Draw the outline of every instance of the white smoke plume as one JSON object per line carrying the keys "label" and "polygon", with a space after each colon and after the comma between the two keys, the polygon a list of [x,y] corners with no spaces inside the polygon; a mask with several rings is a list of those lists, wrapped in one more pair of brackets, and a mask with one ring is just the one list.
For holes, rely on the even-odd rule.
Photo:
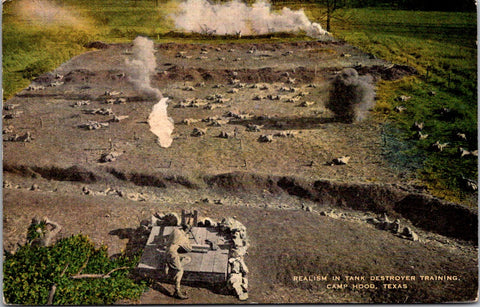
{"label": "white smoke plume", "polygon": [[156,66],[156,60],[154,52],[154,43],[147,38],[139,36],[134,39],[132,51],[133,55],[133,59],[127,59],[126,62],[129,73],[129,80],[134,84],[135,88],[143,94],[156,99],[161,99],[163,96],[159,89],[151,87],[151,75],[155,72]]}
{"label": "white smoke plume", "polygon": [[150,131],[158,137],[158,142],[161,147],[169,147],[173,142],[171,135],[174,129],[174,123],[167,113],[167,104],[168,98],[164,98],[160,90],[151,86],[151,75],[155,72],[156,64],[156,60],[154,52],[154,46],[153,42],[147,38],[138,36],[133,42],[134,43],[132,51],[133,55],[133,59],[129,60],[127,58],[126,62],[129,73],[129,79],[138,91],[145,95],[160,100],[154,106],[148,120],[150,127]]}
{"label": "white smoke plume", "polygon": [[295,11],[285,7],[279,12],[272,11],[271,5],[267,1],[261,0],[256,1],[252,6],[248,6],[246,3],[236,0],[221,4],[213,4],[206,0],[186,0],[179,5],[180,12],[172,16],[174,20],[176,28],[188,32],[195,32],[205,34],[228,35],[259,35],[280,32],[294,32],[305,31],[310,37],[317,37],[328,34],[319,24],[310,22],[302,9]]}

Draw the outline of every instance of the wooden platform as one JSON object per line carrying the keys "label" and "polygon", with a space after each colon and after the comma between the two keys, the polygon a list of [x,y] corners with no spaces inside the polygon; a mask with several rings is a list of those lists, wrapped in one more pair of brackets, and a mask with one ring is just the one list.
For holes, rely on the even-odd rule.
{"label": "wooden platform", "polygon": [[[195,238],[189,233],[190,242],[192,246],[197,246],[193,251],[186,254],[192,259],[190,263],[184,266],[184,275],[182,281],[193,282],[223,283],[227,281],[228,260],[230,249],[230,245],[227,238],[219,233],[215,228],[197,227],[193,227],[192,232]],[[171,281],[171,276],[166,276],[164,272],[165,264],[165,244],[167,236],[177,227],[169,226],[165,227],[161,226],[153,226],[143,254],[137,269],[153,278],[163,281]],[[214,242],[217,247],[214,251],[206,241]]]}

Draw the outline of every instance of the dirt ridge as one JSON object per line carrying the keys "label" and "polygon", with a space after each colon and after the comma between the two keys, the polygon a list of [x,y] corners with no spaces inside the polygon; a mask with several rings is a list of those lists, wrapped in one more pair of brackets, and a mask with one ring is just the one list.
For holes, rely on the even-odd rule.
{"label": "dirt ridge", "polygon": [[[192,189],[210,188],[222,192],[260,194],[266,191],[271,194],[279,194],[284,193],[330,206],[380,214],[384,213],[393,218],[403,217],[411,221],[416,227],[450,237],[474,242],[478,241],[477,225],[478,213],[473,210],[457,204],[438,199],[429,195],[403,190],[396,186],[391,184],[359,183],[345,183],[328,180],[309,180],[287,176],[268,175],[244,172],[234,172],[212,175],[206,175],[201,178],[199,183],[187,176],[158,173],[154,174],[145,174],[134,172],[125,172],[108,167],[107,172],[119,180],[131,182],[138,186],[149,186],[167,189],[180,186]],[[15,166],[6,164],[3,171],[35,178],[39,176],[52,180],[91,183],[101,180],[106,176],[77,166],[62,168],[54,166],[49,167],[27,166]]]}

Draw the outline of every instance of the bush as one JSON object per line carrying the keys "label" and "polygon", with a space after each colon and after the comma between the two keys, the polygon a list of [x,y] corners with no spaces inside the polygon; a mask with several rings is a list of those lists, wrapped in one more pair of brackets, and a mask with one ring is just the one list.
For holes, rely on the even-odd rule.
{"label": "bush", "polygon": [[98,278],[72,279],[71,276],[78,274],[105,274],[116,268],[127,267],[131,268],[137,265],[138,256],[131,258],[124,256],[109,260],[106,245],[97,249],[87,236],[77,235],[58,241],[55,245],[48,247],[38,247],[29,245],[21,246],[15,254],[6,254],[4,264],[4,296],[6,304],[47,305],[50,290],[55,283],[56,287],[53,304],[58,305],[92,305],[112,304],[121,299],[138,299],[145,289],[145,285],[135,282],[129,277],[129,269],[121,269],[112,273],[110,278]]}

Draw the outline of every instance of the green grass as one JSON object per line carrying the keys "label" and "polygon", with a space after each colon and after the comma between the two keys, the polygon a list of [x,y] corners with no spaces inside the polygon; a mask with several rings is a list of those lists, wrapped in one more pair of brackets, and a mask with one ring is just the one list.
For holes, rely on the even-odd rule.
{"label": "green grass", "polygon": [[[410,172],[426,186],[432,194],[450,200],[476,206],[476,195],[465,190],[460,180],[462,176],[476,180],[478,175],[477,157],[460,158],[458,152],[459,146],[471,150],[477,149],[477,106],[476,13],[396,11],[377,9],[349,9],[337,11],[331,27],[334,35],[380,58],[414,67],[419,71],[417,76],[394,82],[380,82],[377,92],[377,114],[385,120],[384,139],[389,140],[385,145],[385,157],[391,161],[393,167]],[[424,132],[430,135],[426,140],[414,140],[410,127],[416,121],[425,122]],[[450,120],[440,117],[438,110],[443,107],[453,110],[460,116]],[[441,152],[433,152],[430,146],[437,140],[442,143],[449,142],[448,148]],[[407,102],[398,102],[394,99],[400,95],[405,95],[413,97]],[[393,108],[398,105],[407,106],[407,111],[400,113],[393,112]],[[457,131],[467,134],[467,141],[461,141],[456,138]],[[430,95],[432,91],[437,95]]]}

